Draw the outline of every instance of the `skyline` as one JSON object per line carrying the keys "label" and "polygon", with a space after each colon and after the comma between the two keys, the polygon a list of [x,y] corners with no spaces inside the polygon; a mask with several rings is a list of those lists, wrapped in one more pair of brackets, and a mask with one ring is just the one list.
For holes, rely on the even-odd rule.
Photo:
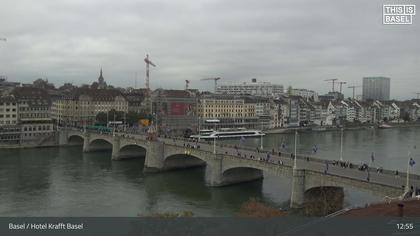
{"label": "skyline", "polygon": [[[145,87],[145,66],[143,60],[147,52],[157,67],[151,70],[150,81],[152,89],[161,88],[183,89],[186,78],[191,81],[190,88],[212,90],[212,81],[198,81],[207,77],[221,77],[220,82],[249,82],[251,78],[292,87],[314,90],[320,94],[328,92],[332,87],[324,79],[337,78],[348,83],[342,88],[347,98],[353,91],[347,87],[353,85],[362,85],[362,78],[369,76],[383,76],[391,78],[391,98],[400,99],[416,98],[416,89],[420,84],[418,64],[420,48],[418,44],[420,32],[418,21],[415,17],[413,25],[403,26],[382,25],[382,1],[336,3],[332,1],[289,1],[285,2],[267,1],[256,3],[252,1],[178,1],[174,3],[170,1],[98,1],[44,1],[35,6],[26,0],[20,2],[5,0],[0,13],[6,20],[0,22],[0,37],[8,38],[7,42],[0,42],[0,74],[5,75],[12,81],[31,82],[39,77],[46,78],[57,86],[67,82],[78,84],[90,84],[98,78],[100,66],[104,71],[104,77],[108,84],[124,87],[134,87],[137,72],[137,87]],[[360,88],[356,94],[362,93]]]}

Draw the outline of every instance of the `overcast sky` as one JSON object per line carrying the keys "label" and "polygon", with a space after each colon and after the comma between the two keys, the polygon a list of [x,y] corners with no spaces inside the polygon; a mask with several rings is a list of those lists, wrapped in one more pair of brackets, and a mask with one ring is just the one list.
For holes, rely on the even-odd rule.
{"label": "overcast sky", "polygon": [[[248,81],[252,78],[299,88],[313,89],[320,93],[328,92],[332,87],[324,79],[337,78],[351,85],[361,85],[363,76],[391,76],[391,97],[401,99],[410,98],[420,91],[420,15],[414,16],[413,25],[382,25],[382,3],[398,3],[402,1],[358,0],[337,1],[301,0],[155,0],[146,1],[133,0],[1,0],[0,13],[0,37],[7,37],[7,42],[0,41],[0,74],[7,75],[10,81],[30,82],[39,77],[47,78],[57,86],[69,81],[75,84],[92,83],[97,77],[102,65],[106,82],[115,86],[134,86],[137,72],[138,87],[144,87],[145,73],[144,57],[147,52],[157,67],[151,70],[151,88],[166,88],[183,89],[185,79],[191,80],[190,87],[213,90],[212,82],[199,80],[206,77],[222,77],[224,82]],[[345,86],[346,95],[351,96],[351,90]]]}

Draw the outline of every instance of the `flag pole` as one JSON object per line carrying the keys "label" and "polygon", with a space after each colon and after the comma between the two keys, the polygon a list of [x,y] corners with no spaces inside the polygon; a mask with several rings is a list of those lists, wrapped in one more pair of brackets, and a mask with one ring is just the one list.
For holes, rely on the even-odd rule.
{"label": "flag pole", "polygon": [[297,138],[298,132],[296,128],[295,133],[295,140],[294,155],[294,164],[293,168],[296,169],[297,167]]}
{"label": "flag pole", "polygon": [[342,163],[343,159],[343,128],[341,128],[341,132],[340,145],[340,160]]}
{"label": "flag pole", "polygon": [[410,191],[409,184],[409,178],[410,162],[410,151],[408,151],[408,155],[407,168],[406,184],[405,192],[408,193],[409,189]]}

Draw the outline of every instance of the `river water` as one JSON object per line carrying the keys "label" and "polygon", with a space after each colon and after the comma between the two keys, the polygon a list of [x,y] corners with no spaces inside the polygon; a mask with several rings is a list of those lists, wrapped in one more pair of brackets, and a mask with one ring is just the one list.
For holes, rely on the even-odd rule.
{"label": "river water", "polygon": [[[257,198],[273,207],[287,208],[290,195],[291,178],[271,176],[266,174],[264,180],[218,188],[206,187],[204,181],[204,169],[199,168],[145,175],[141,172],[145,161],[141,158],[122,161],[111,161],[111,152],[83,153],[80,146],[73,147],[8,150],[0,150],[0,216],[125,216],[148,215],[156,213],[192,211],[195,216],[235,216],[242,203],[251,198]],[[372,151],[375,157],[373,165],[391,169],[405,170],[407,165],[407,153],[410,149],[412,157],[418,162],[411,171],[420,174],[420,128],[399,128],[383,130],[357,130],[345,132],[343,158],[356,163],[363,162],[370,163]],[[298,153],[305,153],[321,158],[338,159],[340,151],[340,132],[319,132],[317,133],[303,133],[299,135]],[[360,205],[381,200],[381,198],[352,188],[345,188],[345,205]],[[277,148],[284,142],[286,149],[293,149],[294,134],[265,135],[263,142],[266,149]],[[256,146],[261,144],[259,139],[246,139],[242,145]],[[316,154],[310,153],[314,144],[319,148]],[[222,141],[240,145],[239,141]],[[419,149],[413,149],[416,144]]]}

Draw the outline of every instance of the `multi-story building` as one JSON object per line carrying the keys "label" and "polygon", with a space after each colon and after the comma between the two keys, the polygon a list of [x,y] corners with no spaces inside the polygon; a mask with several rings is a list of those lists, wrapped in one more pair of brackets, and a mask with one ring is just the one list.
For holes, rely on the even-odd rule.
{"label": "multi-story building", "polygon": [[414,102],[410,105],[409,110],[410,108],[409,112],[409,116],[410,120],[415,121],[419,120],[420,118],[420,104],[418,102]]}
{"label": "multi-story building", "polygon": [[364,77],[363,80],[363,100],[376,100],[385,101],[390,99],[390,78],[384,77]]}
{"label": "multi-story building", "polygon": [[18,122],[18,106],[16,100],[13,96],[1,96],[0,99],[0,126],[7,125],[16,125]]}
{"label": "multi-story building", "polygon": [[71,126],[82,127],[86,125],[93,125],[96,121],[96,116],[100,113],[106,113],[112,110],[119,111],[126,113],[128,112],[128,102],[120,91],[113,89],[101,89],[79,88],[64,95],[53,102],[53,118],[57,121],[60,126]]}
{"label": "multi-story building", "polygon": [[[215,125],[214,123],[209,124],[205,121],[212,120],[218,120],[219,122],[216,128],[249,128],[259,129],[268,128],[270,121],[270,112],[264,109],[271,106],[266,99],[267,104],[263,104],[263,100],[261,98],[257,98],[250,96],[220,95],[207,95],[200,97],[198,111],[200,118],[200,123],[203,129],[213,129]],[[257,115],[257,103],[258,107],[260,116]]]}
{"label": "multi-story building", "polygon": [[183,135],[187,136],[198,130],[197,102],[198,98],[193,92],[186,90],[169,90],[157,89],[152,94],[152,113],[154,116],[154,121],[157,127],[159,133],[173,136],[174,135]]}
{"label": "multi-story building", "polygon": [[14,97],[15,96],[0,96],[0,143],[19,143],[20,139],[20,128],[18,125],[18,105]]}
{"label": "multi-story building", "polygon": [[54,136],[54,128],[51,116],[51,102],[50,97],[46,90],[32,87],[18,87],[13,90],[12,93],[15,97],[18,105],[18,122],[20,126],[21,134],[21,143],[40,143]]}
{"label": "multi-story building", "polygon": [[278,97],[284,94],[284,89],[283,85],[273,84],[269,82],[259,82],[254,78],[251,82],[233,83],[222,83],[217,85],[216,92],[217,94],[238,95],[250,95],[264,97]]}
{"label": "multi-story building", "polygon": [[299,96],[306,99],[307,100],[311,100],[317,102],[318,100],[318,93],[315,92],[315,91],[304,89],[291,89],[290,91],[290,95],[295,96]]}
{"label": "multi-story building", "polygon": [[150,104],[147,104],[146,100],[145,99],[147,90],[143,89],[134,89],[130,91],[125,91],[123,94],[126,99],[128,103],[128,110],[129,112],[133,112],[141,114],[146,114],[148,111]]}

